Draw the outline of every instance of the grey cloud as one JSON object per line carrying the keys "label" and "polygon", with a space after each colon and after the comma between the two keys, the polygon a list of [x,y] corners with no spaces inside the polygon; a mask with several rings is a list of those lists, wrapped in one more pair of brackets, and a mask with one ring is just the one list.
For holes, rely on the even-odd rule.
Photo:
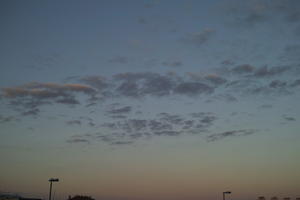
{"label": "grey cloud", "polygon": [[148,20],[147,19],[143,17],[139,17],[138,19],[138,23],[143,24],[147,24],[148,22]]}
{"label": "grey cloud", "polygon": [[191,116],[194,118],[201,118],[212,115],[214,113],[208,112],[193,112],[195,113],[190,113],[190,117]]}
{"label": "grey cloud", "polygon": [[233,102],[237,102],[238,100],[236,97],[231,94],[227,93],[223,94],[222,94],[215,96],[214,95],[214,99],[215,99],[223,101],[232,103]]}
{"label": "grey cloud", "polygon": [[286,17],[287,21],[292,22],[299,22],[300,20],[300,11],[296,11],[292,13],[291,13]]}
{"label": "grey cloud", "polygon": [[65,141],[68,143],[72,143],[70,144],[75,143],[81,143],[90,144],[90,141],[86,139],[82,138],[71,138]]}
{"label": "grey cloud", "polygon": [[163,130],[165,131],[156,131],[155,130],[154,135],[165,136],[163,135],[168,136],[177,136],[181,134],[181,132],[179,131]]}
{"label": "grey cloud", "polygon": [[272,105],[268,104],[264,104],[258,107],[259,108],[262,109],[260,108],[265,109],[269,109],[273,107]]}
{"label": "grey cloud", "polygon": [[223,65],[228,66],[236,64],[235,63],[235,62],[229,59],[225,59],[227,60],[224,60],[220,63]]}
{"label": "grey cloud", "polygon": [[212,74],[204,75],[197,73],[188,72],[186,73],[191,80],[199,82],[205,82],[213,84],[214,86],[218,86],[223,84],[227,82],[228,81],[224,78],[216,74]]}
{"label": "grey cloud", "polygon": [[179,123],[183,122],[184,119],[179,115],[172,115],[168,113],[160,113],[159,112],[158,117],[160,117],[160,120],[163,121],[164,121],[168,123],[175,124],[181,124]]}
{"label": "grey cloud", "polygon": [[296,118],[288,116],[283,116],[284,119],[288,121],[296,121]]}
{"label": "grey cloud", "polygon": [[128,57],[122,56],[117,56],[108,60],[110,63],[127,64],[129,61]]}
{"label": "grey cloud", "polygon": [[251,27],[259,23],[266,21],[269,17],[269,15],[267,7],[268,5],[263,2],[264,1],[254,3],[253,1],[249,1],[245,3],[241,3],[235,0],[234,4],[227,4],[226,6],[227,10],[226,17],[230,19],[231,21],[237,25],[249,27]]}
{"label": "grey cloud", "polygon": [[209,74],[211,75],[206,75],[204,78],[212,83],[216,85],[221,85],[227,82],[227,81],[226,79],[214,74]]}
{"label": "grey cloud", "polygon": [[[37,103],[42,100],[53,100],[57,99],[59,103],[66,103],[75,104],[73,94],[78,93],[82,93],[88,95],[93,95],[95,92],[95,90],[89,86],[78,84],[65,84],[47,83],[43,83],[33,82],[31,83],[26,84],[16,87],[4,88],[2,89],[3,95],[7,98],[11,99],[22,98],[31,98],[31,102],[33,103]],[[72,101],[67,101],[71,99]],[[58,99],[59,98],[63,98],[62,99]]]}
{"label": "grey cloud", "polygon": [[241,64],[243,65],[239,65],[233,68],[232,69],[231,71],[235,73],[241,74],[246,73],[252,73],[255,69],[255,67],[251,65],[247,64]]}
{"label": "grey cloud", "polygon": [[117,119],[124,119],[128,117],[125,115],[110,115],[110,118]]}
{"label": "grey cloud", "polygon": [[288,84],[286,82],[278,80],[276,80],[272,81],[269,85],[269,87],[274,88],[281,88],[286,86]]}
{"label": "grey cloud", "polygon": [[129,81],[125,82],[123,82],[116,90],[117,93],[124,96],[129,97],[140,97],[140,91],[137,83]]}
{"label": "grey cloud", "polygon": [[172,130],[173,128],[173,126],[171,124],[155,120],[150,120],[148,123],[148,125],[151,131],[155,131],[168,130]]}
{"label": "grey cloud", "polygon": [[0,114],[0,123],[4,123],[13,121],[18,120],[13,116],[1,116]]}
{"label": "grey cloud", "polygon": [[112,145],[128,145],[133,143],[133,141],[115,141],[110,143]]}
{"label": "grey cloud", "polygon": [[157,75],[153,75],[152,77],[145,80],[145,83],[141,90],[141,93],[145,95],[148,94],[155,96],[162,96],[169,95],[174,86],[175,82],[170,78],[165,76]]}
{"label": "grey cloud", "polygon": [[129,120],[128,121],[128,122],[130,125],[134,130],[134,131],[138,131],[145,130],[147,126],[147,120],[133,119]]}
{"label": "grey cloud", "polygon": [[29,116],[30,115],[35,116],[39,114],[40,110],[38,108],[34,108],[34,109],[29,110],[22,113],[23,116]]}
{"label": "grey cloud", "polygon": [[198,45],[202,45],[208,41],[215,33],[216,31],[213,29],[211,29],[207,28],[202,31],[197,33],[193,33],[188,35],[183,38],[183,40],[184,42],[193,44]]}
{"label": "grey cloud", "polygon": [[[100,127],[105,130],[105,134],[99,133],[77,137],[76,138],[88,140],[88,141],[96,139],[112,145],[120,143],[131,144],[141,139],[148,139],[153,137],[166,136],[178,136],[184,134],[197,134],[201,133],[211,126],[217,118],[211,113],[200,112],[187,115],[183,115],[166,113],[161,113],[157,114],[157,118],[151,119],[127,119],[121,120],[114,122],[106,122],[101,124]],[[193,116],[197,118],[197,120],[188,118],[189,116]]]}
{"label": "grey cloud", "polygon": [[111,114],[127,114],[131,112],[132,111],[132,107],[130,106],[125,106],[125,107],[114,109],[113,109],[106,111],[106,113]]}
{"label": "grey cloud", "polygon": [[33,58],[35,62],[36,63],[32,66],[39,69],[41,69],[41,67],[53,67],[58,64],[61,60],[62,59],[61,54],[55,53],[53,53],[47,56],[43,56],[39,55],[34,56]]}
{"label": "grey cloud", "polygon": [[89,123],[88,121],[88,125],[92,127],[96,126],[96,124],[95,123],[90,121]]}
{"label": "grey cloud", "polygon": [[190,96],[196,96],[203,93],[208,94],[212,93],[214,90],[213,88],[203,83],[195,82],[184,82],[179,84],[178,84],[176,88],[174,90],[175,93],[178,94]]}
{"label": "grey cloud", "polygon": [[253,76],[258,78],[269,77],[282,74],[283,73],[291,69],[290,68],[290,67],[285,66],[273,67],[270,68],[266,66],[262,66],[264,67],[257,68],[254,73]]}
{"label": "grey cloud", "polygon": [[117,129],[118,127],[116,123],[107,122],[100,125],[103,127],[106,127],[112,129]]}
{"label": "grey cloud", "polygon": [[300,26],[299,26],[295,28],[294,33],[295,35],[299,37],[300,35]]}
{"label": "grey cloud", "polygon": [[275,5],[278,11],[281,11],[285,16],[285,20],[288,22],[292,22],[292,23],[300,21],[300,13],[299,8],[300,10],[300,5],[299,1],[295,0],[288,0],[283,2],[281,1],[277,1]]}
{"label": "grey cloud", "polygon": [[79,120],[69,120],[71,121],[66,121],[66,124],[71,125],[80,125],[83,123]]}
{"label": "grey cloud", "polygon": [[225,138],[227,137],[244,136],[253,134],[258,131],[257,130],[249,129],[244,129],[240,130],[236,130],[223,132],[221,133],[213,134],[207,137],[207,141],[211,142],[214,141],[220,140]]}
{"label": "grey cloud", "polygon": [[86,76],[88,77],[84,77],[80,79],[82,82],[95,88],[99,90],[100,91],[101,91],[105,89],[109,86],[109,84],[106,79],[105,77],[101,76]]}
{"label": "grey cloud", "polygon": [[114,76],[115,80],[121,81],[120,87],[119,85],[116,90],[120,95],[122,95],[130,97],[139,97],[147,95],[158,96],[170,95],[169,94],[172,89],[173,89],[175,82],[170,76],[164,76],[157,73],[154,73],[147,72],[143,73],[128,73],[118,74]]}
{"label": "grey cloud", "polygon": [[57,104],[58,103],[69,105],[76,105],[81,103],[72,96],[69,97],[56,100]]}
{"label": "grey cloud", "polygon": [[199,121],[205,124],[210,124],[217,119],[215,116],[204,116],[203,119],[202,119]]}
{"label": "grey cloud", "polygon": [[300,44],[290,44],[292,45],[287,45],[284,49],[283,53],[282,54],[280,57],[281,60],[291,62],[291,61],[294,62],[298,62],[300,59],[299,57],[300,53]]}
{"label": "grey cloud", "polygon": [[163,65],[171,67],[179,67],[183,65],[182,61],[168,61],[170,62],[164,61],[166,62],[162,62]]}
{"label": "grey cloud", "polygon": [[296,80],[292,83],[290,85],[291,87],[295,87],[300,86],[300,79]]}

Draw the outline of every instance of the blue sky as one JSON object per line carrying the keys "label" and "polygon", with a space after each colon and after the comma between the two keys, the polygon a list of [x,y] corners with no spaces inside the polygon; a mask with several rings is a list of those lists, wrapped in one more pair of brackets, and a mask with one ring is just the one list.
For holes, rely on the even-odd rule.
{"label": "blue sky", "polygon": [[259,196],[296,197],[299,193],[299,149],[300,51],[300,4],[297,0],[221,1],[74,1],[0,1],[0,88],[0,157],[3,162],[0,175],[2,182],[0,192],[15,192],[29,196],[47,197],[49,177],[59,177],[62,181],[56,185],[56,198],[64,199],[70,194],[88,194],[100,199],[218,199],[222,190],[232,190],[232,199],[253,199]]}

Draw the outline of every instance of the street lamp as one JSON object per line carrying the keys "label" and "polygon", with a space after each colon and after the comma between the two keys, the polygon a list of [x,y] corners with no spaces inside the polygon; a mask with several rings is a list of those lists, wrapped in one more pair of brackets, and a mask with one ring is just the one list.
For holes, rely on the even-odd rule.
{"label": "street lamp", "polygon": [[49,179],[50,185],[49,198],[49,200],[51,200],[52,184],[52,182],[59,182],[59,179],[57,178],[51,178]]}
{"label": "street lamp", "polygon": [[223,193],[223,200],[225,200],[225,194],[231,194],[231,191],[226,191],[224,192]]}

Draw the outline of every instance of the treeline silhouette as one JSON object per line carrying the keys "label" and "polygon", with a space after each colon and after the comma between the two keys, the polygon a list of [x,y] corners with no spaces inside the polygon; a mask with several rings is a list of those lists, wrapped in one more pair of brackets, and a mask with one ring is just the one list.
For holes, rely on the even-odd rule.
{"label": "treeline silhouette", "polygon": [[[268,200],[263,196],[261,196],[256,199],[258,200]],[[274,196],[269,199],[271,200],[279,200],[279,198],[275,196]],[[289,197],[283,197],[285,198],[281,198],[284,200],[293,200]],[[300,197],[296,197],[298,198],[295,198],[295,200],[300,200]]]}
{"label": "treeline silhouette", "polygon": [[78,195],[76,195],[72,197],[70,196],[69,195],[68,200],[96,200],[90,196]]}

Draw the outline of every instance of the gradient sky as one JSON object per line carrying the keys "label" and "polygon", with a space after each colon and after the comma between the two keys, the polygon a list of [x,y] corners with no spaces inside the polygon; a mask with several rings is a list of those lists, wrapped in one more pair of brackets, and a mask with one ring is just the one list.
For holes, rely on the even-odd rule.
{"label": "gradient sky", "polygon": [[58,200],[65,200],[68,195],[90,195],[99,200],[216,200],[222,198],[222,191],[231,190],[231,200],[254,200],[259,196],[298,197],[300,189],[300,136],[299,131],[300,105],[300,0],[251,0],[247,1],[219,0],[133,0],[65,1],[1,0],[0,5],[0,145],[0,192],[13,192],[29,197],[47,197],[50,177],[58,177],[61,181],[54,184],[54,197]]}

